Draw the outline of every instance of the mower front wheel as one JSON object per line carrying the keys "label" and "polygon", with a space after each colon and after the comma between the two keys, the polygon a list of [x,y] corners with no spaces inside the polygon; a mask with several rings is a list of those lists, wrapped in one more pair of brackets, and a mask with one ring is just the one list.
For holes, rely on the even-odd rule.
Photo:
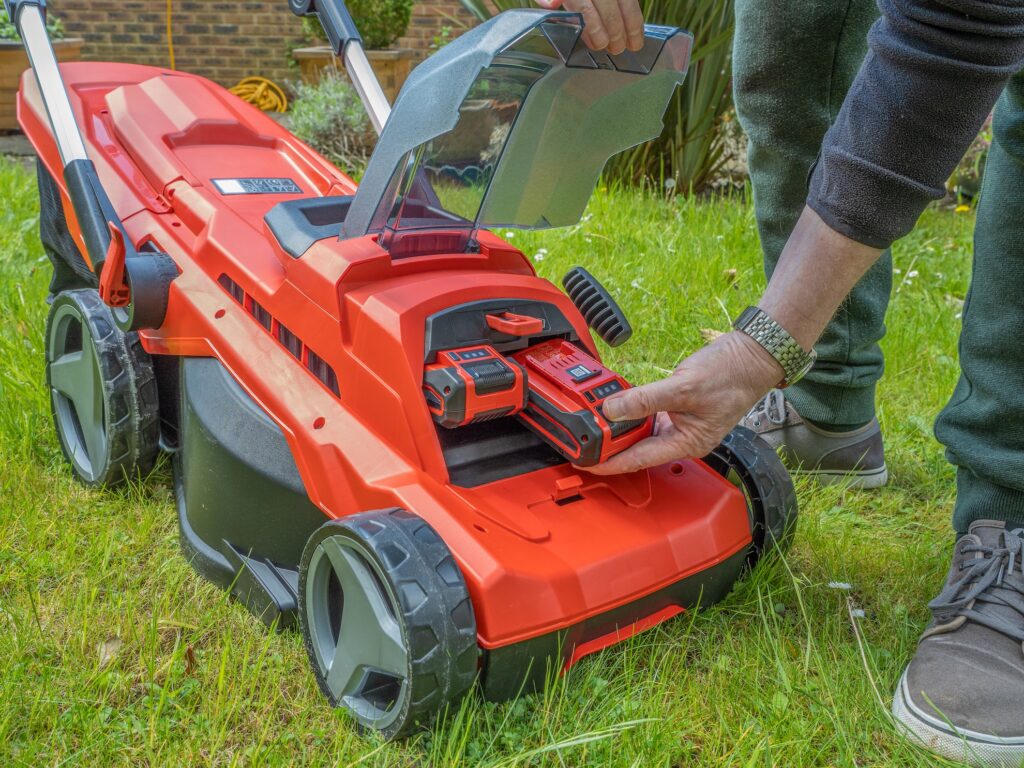
{"label": "mower front wheel", "polygon": [[387,740],[405,735],[419,725],[427,725],[449,706],[455,706],[473,684],[478,664],[475,617],[463,576],[443,541],[425,521],[401,509],[363,513],[326,523],[311,536],[303,552],[299,570],[299,617],[305,644],[317,683],[332,706],[345,708],[361,728],[379,731]]}
{"label": "mower front wheel", "polygon": [[704,459],[705,463],[739,487],[743,491],[747,502],[752,540],[747,562],[751,569],[765,554],[774,549],[784,551],[788,549],[796,524],[798,509],[797,499],[791,476],[775,451],[752,431],[743,427],[736,427],[723,441],[716,450]]}

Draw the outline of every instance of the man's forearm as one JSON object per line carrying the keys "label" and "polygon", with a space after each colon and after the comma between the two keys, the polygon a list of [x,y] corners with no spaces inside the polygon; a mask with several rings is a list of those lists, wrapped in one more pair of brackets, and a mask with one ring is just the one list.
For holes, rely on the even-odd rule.
{"label": "man's forearm", "polygon": [[945,182],[982,124],[1009,78],[1024,67],[1024,2],[1006,0],[880,0],[883,14],[869,35],[870,52],[849,91],[837,119],[826,136],[811,182],[808,203],[832,228],[860,242],[883,248],[909,232],[929,201],[945,195]]}
{"label": "man's forearm", "polygon": [[872,264],[880,257],[881,251],[854,241],[834,231],[811,208],[805,208],[781,256],[768,286],[758,305],[789,332],[806,350],[811,348],[848,294]]}

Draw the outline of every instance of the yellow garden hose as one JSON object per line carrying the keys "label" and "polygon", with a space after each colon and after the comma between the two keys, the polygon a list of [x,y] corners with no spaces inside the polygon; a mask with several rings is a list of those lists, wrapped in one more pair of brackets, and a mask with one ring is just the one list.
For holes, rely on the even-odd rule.
{"label": "yellow garden hose", "polygon": [[172,22],[172,6],[173,0],[167,0],[166,7],[166,31],[169,56],[170,69],[176,69],[174,47],[173,43]]}
{"label": "yellow garden hose", "polygon": [[286,96],[280,87],[268,79],[256,76],[252,76],[244,79],[230,89],[232,93],[249,103],[264,111],[285,112],[288,106],[288,102]]}
{"label": "yellow garden hose", "polygon": [[[286,112],[288,106],[287,97],[280,87],[268,79],[256,76],[246,78],[230,89],[232,93],[249,103],[264,111]],[[173,0],[166,0],[166,31],[170,68],[176,69],[172,27]]]}

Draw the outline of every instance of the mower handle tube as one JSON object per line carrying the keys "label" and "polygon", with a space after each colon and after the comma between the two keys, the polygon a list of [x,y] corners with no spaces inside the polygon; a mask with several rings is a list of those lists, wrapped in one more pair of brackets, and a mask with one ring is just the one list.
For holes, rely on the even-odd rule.
{"label": "mower handle tube", "polygon": [[46,30],[45,20],[46,0],[4,0],[4,5],[9,17],[21,36],[49,118],[59,153],[65,166],[76,160],[88,161],[85,145],[75,120],[59,71],[56,58]]}
{"label": "mower handle tube", "polygon": [[[46,112],[63,167],[63,177],[94,273],[100,278],[101,296],[114,310],[112,314],[118,326],[125,331],[160,327],[164,319],[170,282],[177,276],[177,269],[170,257],[161,253],[141,254],[135,249],[100,182],[95,166],[89,157],[68,96],[46,28],[45,20],[46,0],[4,0],[5,8],[22,39]],[[113,256],[113,273],[103,274],[109,256]]]}
{"label": "mower handle tube", "polygon": [[335,53],[342,57],[347,71],[367,111],[376,132],[380,134],[390,114],[391,106],[366,56],[358,30],[343,0],[289,0],[289,7],[297,16],[317,16]]}

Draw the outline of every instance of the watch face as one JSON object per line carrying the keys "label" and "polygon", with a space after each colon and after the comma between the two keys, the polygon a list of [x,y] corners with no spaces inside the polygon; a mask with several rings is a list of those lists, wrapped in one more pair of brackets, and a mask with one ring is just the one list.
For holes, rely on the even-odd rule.
{"label": "watch face", "polygon": [[732,326],[738,330],[742,330],[756,317],[760,310],[755,306],[749,306],[740,314]]}

